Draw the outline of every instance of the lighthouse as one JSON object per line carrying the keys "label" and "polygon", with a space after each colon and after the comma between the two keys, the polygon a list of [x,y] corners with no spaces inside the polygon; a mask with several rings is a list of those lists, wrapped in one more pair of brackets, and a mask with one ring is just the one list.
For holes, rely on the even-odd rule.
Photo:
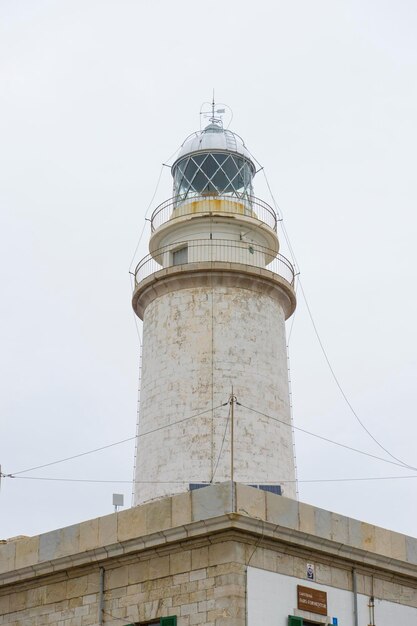
{"label": "lighthouse", "polygon": [[148,255],[137,264],[132,304],[135,312],[143,322],[142,368],[136,459],[134,505],[214,483],[232,480],[294,498],[296,494],[294,451],[289,392],[285,322],[296,308],[293,265],[280,254],[276,213],[268,204],[254,195],[253,182],[256,171],[255,163],[242,138],[225,127],[213,111],[208,125],[185,140],[171,169],[173,184],[173,195],[152,213]]}

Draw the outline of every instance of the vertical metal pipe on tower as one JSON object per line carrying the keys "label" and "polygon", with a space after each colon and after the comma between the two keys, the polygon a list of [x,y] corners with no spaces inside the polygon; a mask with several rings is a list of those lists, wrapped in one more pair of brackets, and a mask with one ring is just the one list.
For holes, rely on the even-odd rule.
{"label": "vertical metal pipe on tower", "polygon": [[[208,127],[186,139],[172,168],[174,197],[155,209],[151,219],[150,253],[136,267],[133,309],[143,321],[143,348],[139,428],[137,444],[135,504],[209,483],[230,480],[259,486],[296,498],[296,491],[287,366],[285,320],[295,311],[294,273],[291,263],[279,254],[276,213],[264,202],[254,197],[252,183],[256,169],[252,158],[240,137],[228,130],[213,116]],[[230,388],[236,401],[230,407],[233,424],[227,429]]]}

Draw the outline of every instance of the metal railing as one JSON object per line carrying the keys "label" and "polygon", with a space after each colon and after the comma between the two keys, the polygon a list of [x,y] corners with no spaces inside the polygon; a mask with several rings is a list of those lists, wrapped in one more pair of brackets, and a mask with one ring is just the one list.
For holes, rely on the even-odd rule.
{"label": "metal railing", "polygon": [[242,215],[253,218],[277,232],[277,216],[273,208],[263,201],[253,196],[242,198],[219,194],[221,195],[177,196],[166,201],[157,207],[153,212],[151,218],[151,229],[153,233],[160,226],[170,220],[174,220],[186,216],[202,213],[208,213],[223,214],[227,216],[236,215]]}
{"label": "metal railing", "polygon": [[199,239],[174,243],[160,248],[142,259],[135,269],[135,286],[154,273],[166,268],[176,266],[182,266],[193,263],[216,262],[236,263],[259,268],[267,269],[285,279],[290,285],[294,285],[294,268],[290,261],[282,255],[276,255],[275,251],[269,249],[254,243],[249,243],[238,241],[222,239]]}

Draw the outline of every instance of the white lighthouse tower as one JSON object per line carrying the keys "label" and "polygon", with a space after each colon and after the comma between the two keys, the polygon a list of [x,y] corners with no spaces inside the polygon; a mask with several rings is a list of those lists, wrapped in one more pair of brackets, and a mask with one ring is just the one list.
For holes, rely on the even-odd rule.
{"label": "white lighthouse tower", "polygon": [[214,113],[207,128],[186,138],[172,167],[173,197],[154,210],[151,220],[150,254],[139,263],[135,272],[134,311],[143,321],[142,375],[136,465],[135,504],[212,483],[231,479],[295,498],[296,490],[287,365],[285,321],[295,310],[294,275],[292,264],[279,254],[276,214],[272,208],[253,195],[252,181],[257,169],[240,136],[225,129]]}

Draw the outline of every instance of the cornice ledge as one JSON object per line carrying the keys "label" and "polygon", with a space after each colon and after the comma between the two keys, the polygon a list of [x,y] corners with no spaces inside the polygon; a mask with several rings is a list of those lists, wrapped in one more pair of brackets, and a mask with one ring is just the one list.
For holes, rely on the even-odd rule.
{"label": "cornice ledge", "polygon": [[417,575],[417,564],[370,552],[354,546],[321,537],[259,519],[248,516],[231,514],[231,521],[234,528],[259,535],[263,537],[312,550],[319,551],[328,555],[336,554],[339,558],[390,571],[404,576],[410,576],[415,579]]}

